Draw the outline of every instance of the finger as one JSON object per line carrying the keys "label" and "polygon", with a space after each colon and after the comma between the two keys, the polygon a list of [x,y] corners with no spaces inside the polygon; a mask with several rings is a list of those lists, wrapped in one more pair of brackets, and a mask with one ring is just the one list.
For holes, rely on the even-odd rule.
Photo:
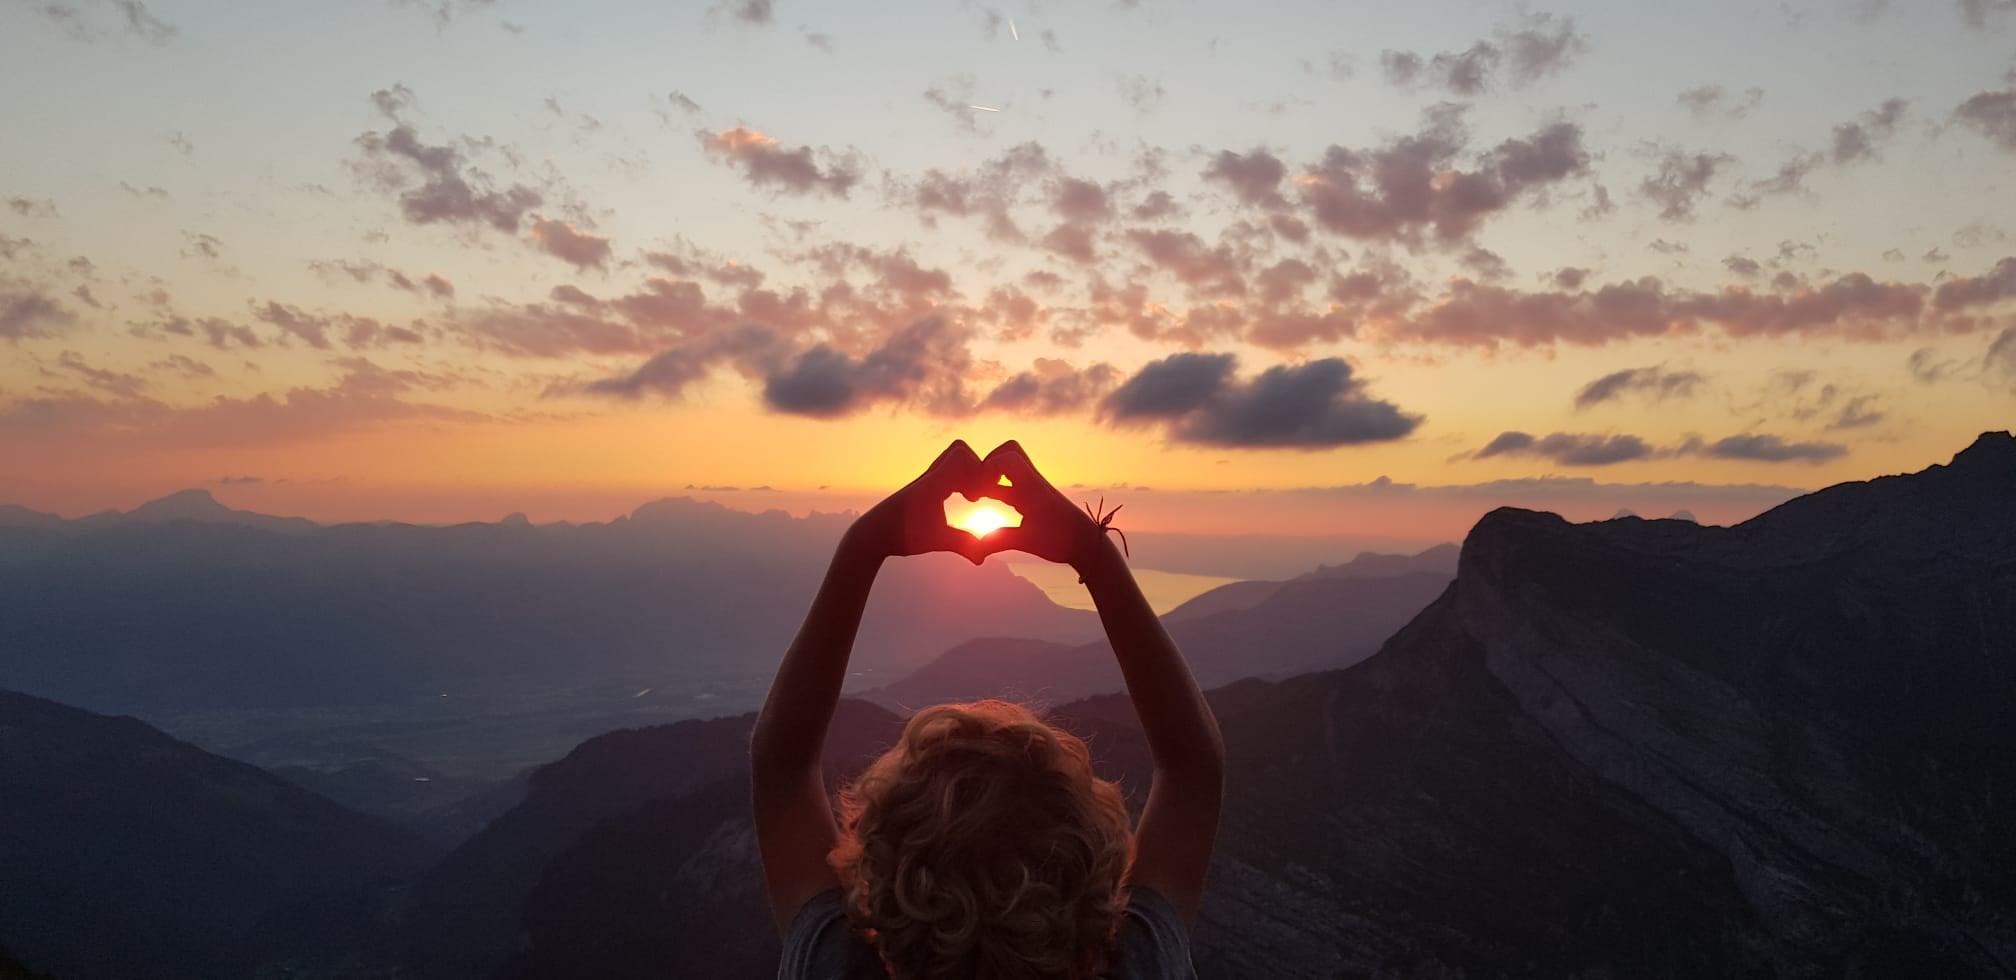
{"label": "finger", "polygon": [[926,476],[933,487],[948,493],[955,490],[965,492],[971,500],[973,489],[983,482],[983,462],[964,440],[954,440],[938,457],[927,471]]}
{"label": "finger", "polygon": [[1011,440],[1001,444],[991,451],[984,462],[987,472],[1004,474],[1016,487],[1034,488],[1048,485],[1047,481],[1036,469],[1018,442]]}
{"label": "finger", "polygon": [[1033,550],[1035,538],[1026,527],[1004,527],[996,530],[978,541],[983,547],[981,557],[1007,551],[1019,551],[1039,558],[1044,557]]}

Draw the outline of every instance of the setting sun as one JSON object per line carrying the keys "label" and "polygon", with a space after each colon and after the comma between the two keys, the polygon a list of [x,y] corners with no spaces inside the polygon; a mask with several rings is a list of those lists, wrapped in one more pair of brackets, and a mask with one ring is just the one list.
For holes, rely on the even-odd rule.
{"label": "setting sun", "polygon": [[1021,515],[1011,507],[990,499],[971,502],[955,495],[946,505],[947,523],[976,537],[984,537],[1001,528],[1021,526]]}

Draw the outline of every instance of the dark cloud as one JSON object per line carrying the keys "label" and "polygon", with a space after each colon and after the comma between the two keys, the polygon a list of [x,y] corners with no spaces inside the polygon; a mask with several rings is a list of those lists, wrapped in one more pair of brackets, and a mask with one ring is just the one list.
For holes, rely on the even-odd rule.
{"label": "dark cloud", "polygon": [[1785,462],[1819,463],[1832,460],[1848,454],[1846,445],[1827,442],[1789,442],[1779,436],[1767,434],[1746,434],[1727,437],[1711,443],[1691,442],[1678,451],[1723,459],[1778,463]]}
{"label": "dark cloud", "polygon": [[668,94],[668,102],[672,107],[688,114],[696,114],[703,110],[701,105],[681,91],[675,90]]}
{"label": "dark cloud", "polygon": [[589,383],[576,389],[584,393],[632,399],[651,394],[674,399],[681,397],[688,386],[705,378],[719,364],[725,361],[748,363],[759,366],[779,360],[782,341],[774,331],[753,325],[721,332],[656,354],[631,372]]}
{"label": "dark cloud", "polygon": [[824,418],[842,417],[878,402],[918,404],[927,412],[953,415],[968,409],[962,379],[969,362],[964,336],[940,318],[927,318],[893,334],[881,345],[857,357],[822,343],[800,352],[763,380],[764,401],[775,411]]}
{"label": "dark cloud", "polygon": [[1976,129],[2006,150],[2016,152],[2016,88],[1982,92],[1972,96],[1955,109],[1953,114],[1956,119]]}
{"label": "dark cloud", "polygon": [[1737,255],[1730,255],[1723,260],[1723,266],[1736,275],[1746,279],[1753,279],[1761,275],[1763,271],[1762,265],[1754,259]]}
{"label": "dark cloud", "polygon": [[440,223],[484,227],[515,234],[528,211],[543,204],[543,196],[534,188],[520,184],[499,186],[465,159],[462,150],[452,145],[430,145],[422,142],[413,126],[402,120],[402,113],[411,107],[414,94],[402,85],[373,92],[371,99],[381,113],[396,123],[388,133],[366,132],[355,140],[365,156],[359,172],[381,190],[397,194],[402,215],[413,224]]}
{"label": "dark cloud", "polygon": [[1463,170],[1457,163],[1468,142],[1459,107],[1445,106],[1429,111],[1423,130],[1372,152],[1329,146],[1321,162],[1301,176],[1302,194],[1320,226],[1336,234],[1365,239],[1415,242],[1427,234],[1444,243],[1465,239],[1488,216],[1503,210],[1525,195],[1586,171],[1589,158],[1582,145],[1581,128],[1571,123],[1554,123],[1523,139],[1510,139],[1477,156],[1473,169]]}
{"label": "dark cloud", "polygon": [[825,162],[822,167],[810,146],[787,148],[763,133],[742,126],[720,133],[701,131],[698,135],[704,148],[742,171],[746,179],[754,186],[768,187],[795,194],[823,193],[844,199],[859,178],[849,162],[822,151]]}
{"label": "dark cloud", "polygon": [[1708,193],[1708,187],[1721,167],[1734,160],[1726,154],[1695,153],[1691,154],[1678,150],[1665,150],[1659,158],[1657,170],[1640,182],[1640,193],[1660,207],[1660,217],[1670,221],[1690,220],[1693,216],[1697,202]]}
{"label": "dark cloud", "polygon": [[1233,448],[1279,448],[1318,449],[1404,438],[1420,425],[1421,416],[1404,413],[1391,403],[1371,397],[1345,361],[1335,358],[1271,367],[1249,381],[1235,380],[1236,359],[1230,354],[1179,353],[1147,365],[1102,400],[1100,416],[1112,425],[1159,424],[1174,441]]}
{"label": "dark cloud", "polygon": [[1578,411],[1618,399],[1627,394],[1643,394],[1657,401],[1673,397],[1691,397],[1696,389],[1706,378],[1694,371],[1671,371],[1655,366],[1620,370],[1600,377],[1583,386],[1575,395],[1574,404]]}
{"label": "dark cloud", "polygon": [[606,266],[611,254],[610,239],[577,229],[566,222],[555,219],[538,219],[531,225],[531,237],[541,250],[579,268]]}
{"label": "dark cloud", "polygon": [[11,289],[0,283],[0,339],[11,341],[47,337],[73,324],[76,318],[58,301],[34,289]]}
{"label": "dark cloud", "polygon": [[1655,454],[1654,450],[1637,436],[1586,434],[1559,432],[1540,437],[1518,431],[1505,431],[1469,456],[1474,460],[1507,455],[1536,456],[1549,459],[1560,465],[1575,466],[1601,466],[1649,458]]}

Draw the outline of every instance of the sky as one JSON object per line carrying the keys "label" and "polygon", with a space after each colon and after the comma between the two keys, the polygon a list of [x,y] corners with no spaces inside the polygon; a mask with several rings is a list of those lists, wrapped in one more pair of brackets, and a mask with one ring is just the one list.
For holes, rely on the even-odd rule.
{"label": "sky", "polygon": [[1020,440],[1056,483],[1125,502],[1137,529],[1450,538],[1495,503],[1543,506],[1583,519],[1629,509],[1737,521],[1804,489],[1941,463],[1983,430],[2009,428],[2016,399],[2016,0],[1618,3],[792,2],[534,4],[504,0],[241,4],[161,0],[0,0],[0,243],[0,500],[74,516],[200,486],[237,505],[327,519],[607,519],[652,498],[682,494],[798,511],[858,507],[906,481],[949,440]]}

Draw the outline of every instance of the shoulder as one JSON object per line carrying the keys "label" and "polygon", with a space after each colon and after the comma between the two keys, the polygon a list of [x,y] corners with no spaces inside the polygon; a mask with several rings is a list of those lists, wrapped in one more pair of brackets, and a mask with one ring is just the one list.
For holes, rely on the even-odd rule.
{"label": "shoulder", "polygon": [[1174,906],[1158,892],[1148,888],[1136,888],[1131,893],[1117,933],[1113,958],[1107,974],[1110,980],[1190,980],[1196,976],[1191,957],[1189,931]]}
{"label": "shoulder", "polygon": [[807,901],[796,914],[784,938],[778,980],[852,980],[857,977],[880,977],[884,975],[873,949],[852,930],[846,917],[839,889],[829,889]]}

